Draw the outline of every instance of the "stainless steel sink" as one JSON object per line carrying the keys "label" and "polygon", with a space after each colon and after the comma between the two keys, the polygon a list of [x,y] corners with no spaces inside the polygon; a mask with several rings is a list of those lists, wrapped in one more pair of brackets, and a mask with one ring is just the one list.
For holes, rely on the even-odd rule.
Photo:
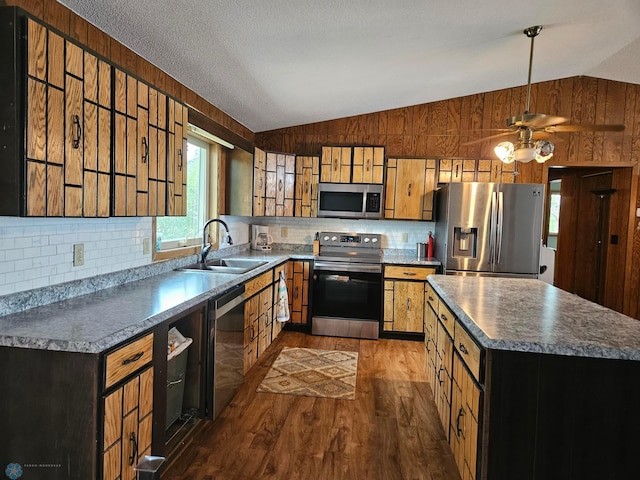
{"label": "stainless steel sink", "polygon": [[267,261],[248,258],[224,258],[220,259],[214,259],[207,261],[205,266],[198,263],[192,264],[175,270],[181,271],[204,273],[215,273],[238,274],[245,273],[267,263]]}

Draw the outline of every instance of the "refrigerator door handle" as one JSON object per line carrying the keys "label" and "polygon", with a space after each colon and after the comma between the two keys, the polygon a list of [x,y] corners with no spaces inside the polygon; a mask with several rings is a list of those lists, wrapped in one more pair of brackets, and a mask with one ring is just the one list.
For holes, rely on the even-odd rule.
{"label": "refrigerator door handle", "polygon": [[498,193],[497,231],[497,258],[496,263],[500,263],[501,259],[502,244],[503,232],[504,200],[504,195],[502,191]]}
{"label": "refrigerator door handle", "polygon": [[493,269],[493,265],[495,262],[495,245],[496,235],[497,213],[497,193],[492,191],[491,198],[491,213],[489,239],[489,254],[492,271]]}

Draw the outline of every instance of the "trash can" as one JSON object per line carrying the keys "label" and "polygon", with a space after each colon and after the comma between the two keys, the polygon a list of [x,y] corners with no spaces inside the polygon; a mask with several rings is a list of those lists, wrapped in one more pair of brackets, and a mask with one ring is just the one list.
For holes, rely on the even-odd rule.
{"label": "trash can", "polygon": [[181,416],[183,403],[185,378],[188,354],[188,348],[192,342],[192,338],[184,337],[174,328],[169,331],[169,347],[167,371],[167,398],[166,421],[166,429],[170,426]]}

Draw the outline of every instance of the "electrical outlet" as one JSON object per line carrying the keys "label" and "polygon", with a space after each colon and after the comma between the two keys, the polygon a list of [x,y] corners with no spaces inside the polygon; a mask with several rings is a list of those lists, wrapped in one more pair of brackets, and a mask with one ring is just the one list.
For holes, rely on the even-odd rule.
{"label": "electrical outlet", "polygon": [[407,243],[408,241],[408,233],[402,233],[401,241],[404,243]]}
{"label": "electrical outlet", "polygon": [[84,265],[84,244],[74,244],[73,247],[73,266],[76,266],[75,267]]}
{"label": "electrical outlet", "polygon": [[281,227],[281,236],[282,238],[286,238],[288,235],[288,228],[286,227]]}
{"label": "electrical outlet", "polygon": [[146,255],[150,254],[150,238],[143,238],[143,254]]}

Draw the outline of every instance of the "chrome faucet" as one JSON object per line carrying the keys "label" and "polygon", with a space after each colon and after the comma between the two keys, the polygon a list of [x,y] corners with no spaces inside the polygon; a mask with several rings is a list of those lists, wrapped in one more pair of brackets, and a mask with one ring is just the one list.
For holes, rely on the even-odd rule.
{"label": "chrome faucet", "polygon": [[203,232],[202,247],[200,257],[200,262],[203,267],[206,263],[206,259],[212,247],[212,244],[207,242],[207,229],[210,224],[214,222],[218,222],[225,228],[227,241],[229,245],[233,244],[232,238],[231,238],[227,224],[222,220],[216,218],[212,218],[206,222],[203,228]]}

